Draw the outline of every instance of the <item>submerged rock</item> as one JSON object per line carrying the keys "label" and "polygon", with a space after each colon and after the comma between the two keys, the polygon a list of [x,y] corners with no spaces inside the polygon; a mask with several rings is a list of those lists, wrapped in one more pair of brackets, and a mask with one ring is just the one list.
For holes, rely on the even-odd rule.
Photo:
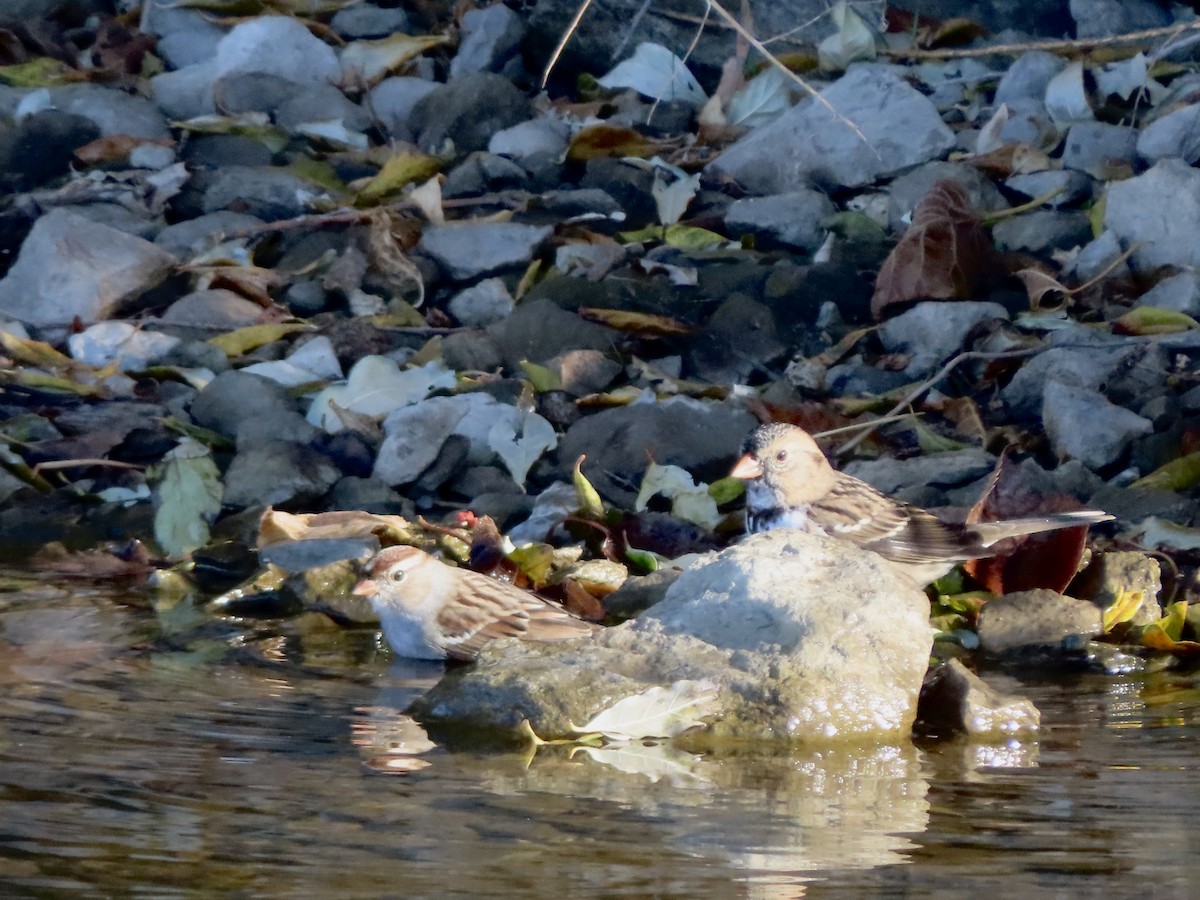
{"label": "submerged rock", "polygon": [[416,715],[430,722],[512,730],[526,719],[541,737],[565,735],[622,699],[687,680],[702,680],[716,685],[718,710],[698,740],[780,741],[800,743],[890,739],[910,733],[932,642],[926,597],[902,584],[881,558],[830,538],[785,531],[756,535],[720,554],[703,556],[671,585],[664,599],[635,620],[600,632],[595,638],[550,646],[499,640],[482,652],[476,667],[451,674],[415,705]]}

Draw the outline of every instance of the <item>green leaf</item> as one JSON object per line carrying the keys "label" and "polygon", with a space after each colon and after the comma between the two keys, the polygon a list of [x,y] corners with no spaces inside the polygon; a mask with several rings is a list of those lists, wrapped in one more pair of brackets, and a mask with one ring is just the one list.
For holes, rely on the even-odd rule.
{"label": "green leaf", "polygon": [[1155,489],[1171,491],[1179,491],[1188,490],[1200,483],[1200,452],[1195,452],[1173,460],[1151,473],[1132,483],[1129,487],[1133,489]]}
{"label": "green leaf", "polygon": [[47,57],[39,57],[23,63],[0,67],[0,83],[19,88],[26,87],[45,87],[68,83],[68,75],[71,71],[70,67],[58,60]]}
{"label": "green leaf", "polygon": [[545,393],[550,391],[559,390],[562,386],[561,380],[555,372],[548,368],[527,360],[520,360],[520,366],[535,391],[539,393]]}
{"label": "green leaf", "polygon": [[1191,317],[1181,312],[1149,306],[1142,306],[1129,311],[1112,322],[1113,332],[1117,334],[1141,336],[1182,332],[1200,327],[1200,323]]}
{"label": "green leaf", "polygon": [[598,519],[604,517],[604,504],[599,494],[582,472],[581,467],[586,459],[586,455],[581,455],[575,462],[573,473],[573,481],[579,503],[580,511],[585,515]]}
{"label": "green leaf", "polygon": [[659,566],[658,558],[651,552],[627,546],[624,553],[625,557],[639,572],[646,573],[650,573],[658,570]]}
{"label": "green leaf", "polygon": [[675,224],[667,227],[665,233],[665,243],[676,248],[690,250],[701,250],[713,248],[728,243],[729,239],[722,235],[712,231],[698,227]]}
{"label": "green leaf", "polygon": [[746,483],[745,479],[728,476],[711,483],[708,487],[708,492],[710,496],[718,506],[722,506],[739,498],[745,493]]}
{"label": "green leaf", "polygon": [[290,334],[300,331],[314,330],[312,326],[305,323],[269,323],[244,327],[209,339],[208,343],[212,344],[220,349],[229,357],[238,357],[257,348],[274,342]]}
{"label": "green leaf", "polygon": [[508,559],[515,564],[522,573],[527,576],[535,586],[542,586],[548,582],[552,574],[554,555],[553,548],[546,544],[531,544],[518,548],[507,555]]}
{"label": "green leaf", "polygon": [[209,523],[220,513],[223,490],[219,472],[207,448],[189,438],[183,438],[178,445],[165,456],[162,464],[151,471],[151,478],[158,481],[155,497],[154,533],[159,545],[172,557],[181,557],[206,544],[209,539]]}
{"label": "green leaf", "polygon": [[928,455],[965,449],[971,445],[942,436],[918,420],[914,420],[912,426],[917,438],[919,446],[923,453]]}

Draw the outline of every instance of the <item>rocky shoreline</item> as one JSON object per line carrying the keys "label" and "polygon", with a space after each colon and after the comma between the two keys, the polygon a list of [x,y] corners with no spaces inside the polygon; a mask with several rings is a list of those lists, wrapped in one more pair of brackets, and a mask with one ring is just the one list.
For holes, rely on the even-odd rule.
{"label": "rocky shoreline", "polygon": [[[138,539],[161,561],[196,560],[189,576],[204,595],[216,594],[295,542],[286,569],[297,572],[399,540],[439,544],[462,559],[483,516],[518,549],[506,566],[595,616],[625,617],[646,604],[647,570],[728,544],[740,534],[739,498],[723,479],[745,435],[759,420],[784,419],[818,432],[894,414],[861,438],[830,437],[844,470],[924,507],[971,507],[1006,448],[1014,459],[994,512],[1018,516],[1058,497],[1113,512],[1087,586],[972,573],[995,592],[1050,590],[1005,619],[1003,601],[935,607],[942,648],[1045,652],[1109,668],[1137,664],[1088,642],[1103,633],[1124,644],[1189,654],[1200,475],[1200,191],[1195,23],[1148,3],[1033,4],[1039,34],[1005,33],[992,4],[941,4],[942,21],[888,12],[888,31],[876,32],[879,3],[841,5],[767,61],[717,16],[686,60],[689,11],[598,9],[571,35],[544,91],[538,82],[555,42],[568,34],[562,7],[448,9],[331,2],[304,18],[151,0],[120,13],[103,1],[30,3],[24,20],[6,20],[0,84],[0,341],[2,345],[0,543],[15,561],[52,542],[78,550]],[[346,622],[371,618],[320,575],[298,588],[300,602]],[[1140,41],[1034,45],[1067,22],[1081,39],[1146,29]],[[755,6],[755,34],[773,33],[775,15],[807,21],[800,3]],[[265,527],[275,510],[330,515],[283,536]],[[1173,561],[1165,591],[1152,552]],[[276,594],[244,587],[227,603]]]}

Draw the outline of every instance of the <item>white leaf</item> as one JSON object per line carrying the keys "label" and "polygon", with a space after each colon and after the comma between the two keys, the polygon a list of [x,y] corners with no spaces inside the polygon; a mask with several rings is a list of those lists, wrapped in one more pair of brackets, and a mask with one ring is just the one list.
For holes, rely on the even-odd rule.
{"label": "white leaf", "polygon": [[846,0],[839,0],[830,11],[831,17],[837,28],[836,32],[821,42],[818,47],[819,66],[826,71],[844,71],[852,62],[875,59],[876,55],[875,36],[864,20],[847,4]]}
{"label": "white leaf", "polygon": [[612,767],[623,773],[641,775],[656,783],[663,780],[679,786],[700,786],[710,784],[710,780],[699,774],[697,768],[700,763],[700,758],[684,752],[668,743],[623,743],[598,747],[583,745],[572,748],[571,757],[580,752],[599,763]]}
{"label": "white leaf", "polygon": [[668,182],[667,177],[661,170],[657,170],[652,187],[652,194],[656,203],[659,221],[663,225],[672,225],[677,223],[700,188],[700,174],[685,175]]}
{"label": "white leaf", "polygon": [[434,176],[418,187],[414,188],[409,192],[408,199],[417,204],[429,222],[439,226],[445,224],[441,183],[438,176]]}
{"label": "white leaf", "polygon": [[1151,516],[1142,521],[1138,527],[1141,532],[1141,544],[1147,548],[1160,548],[1165,547],[1185,551],[1200,549],[1200,529],[1184,526],[1159,517]]}
{"label": "white leaf", "polygon": [[975,152],[979,155],[983,155],[1000,148],[1005,143],[1002,137],[1002,133],[1011,116],[1011,109],[1006,103],[1002,103],[993,113],[990,119],[982,127],[977,135]]}
{"label": "white leaf", "polygon": [[321,391],[313,401],[306,417],[309,422],[331,433],[341,430],[341,421],[330,407],[330,400],[345,409],[368,416],[379,417],[425,398],[434,389],[455,387],[456,375],[436,360],[421,367],[402,371],[395,361],[383,356],[365,356],[352,368],[345,383],[331,386]]}
{"label": "white leaf", "polygon": [[1094,115],[1087,98],[1084,83],[1084,71],[1082,62],[1074,62],[1052,79],[1047,86],[1044,102],[1051,119],[1059,126],[1066,126],[1074,123],[1094,121]]}
{"label": "white leaf", "polygon": [[518,436],[511,423],[503,420],[496,422],[488,432],[488,445],[501,459],[518,485],[523,485],[529,469],[545,451],[557,446],[557,436],[551,424],[537,413],[526,412],[522,421],[522,434]]}
{"label": "white leaf", "polygon": [[223,492],[220,474],[207,448],[190,438],[181,438],[178,445],[164,456],[163,463],[150,474],[159,478],[155,495],[154,535],[159,545],[173,558],[181,557],[206,544],[209,539],[209,524],[220,511]]}
{"label": "white leaf", "polygon": [[653,737],[671,738],[693,727],[704,724],[700,719],[716,710],[718,695],[716,682],[706,680],[680,680],[669,687],[654,687],[619,701],[582,726],[571,725],[572,731],[582,734],[599,733],[613,740],[634,740]]}
{"label": "white leaf", "polygon": [[635,504],[635,510],[640,512],[645,509],[650,498],[660,494],[672,502],[672,513],[681,518],[709,528],[714,527],[721,519],[715,502],[708,492],[706,484],[697,485],[690,474],[680,467],[672,465],[664,466],[651,461],[646,471]]}
{"label": "white leaf", "polygon": [[790,79],[774,66],[769,66],[733,95],[725,112],[725,118],[729,124],[753,128],[774,120],[793,105]]}
{"label": "white leaf", "polygon": [[609,89],[630,88],[647,97],[657,100],[681,100],[699,107],[706,102],[707,96],[697,80],[687,68],[683,61],[665,47],[655,43],[645,42],[638,46],[632,57],[620,63],[597,81],[602,86]]}

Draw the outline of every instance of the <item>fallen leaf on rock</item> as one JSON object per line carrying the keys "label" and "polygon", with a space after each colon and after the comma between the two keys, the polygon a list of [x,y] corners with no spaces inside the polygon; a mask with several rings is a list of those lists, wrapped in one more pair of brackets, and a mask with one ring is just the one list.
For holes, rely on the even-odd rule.
{"label": "fallen leaf on rock", "polygon": [[275,342],[290,334],[316,329],[306,323],[271,323],[248,326],[210,338],[208,342],[222,350],[230,358],[239,357],[258,348]]}
{"label": "fallen leaf on rock", "polygon": [[1140,532],[1141,545],[1148,548],[1166,548],[1189,551],[1200,550],[1200,528],[1187,527],[1168,520],[1153,516],[1145,519],[1137,526]]}
{"label": "fallen leaf on rock", "polygon": [[758,74],[733,95],[726,108],[724,114],[727,125],[751,128],[773,121],[793,106],[792,93],[792,84],[786,75],[774,66],[770,66]]}
{"label": "fallen leaf on rock", "polygon": [[650,42],[643,42],[637,46],[632,56],[618,64],[603,76],[597,79],[597,83],[608,89],[630,88],[647,97],[657,100],[680,100],[700,107],[708,99],[706,94],[683,60],[662,45]]}
{"label": "fallen leaf on rock", "polygon": [[935,183],[914,210],[912,223],[885,261],[880,271],[871,303],[872,315],[879,321],[895,307],[921,300],[943,300],[966,299],[977,295],[982,288],[992,253],[991,241],[980,220],[972,210],[966,189],[958,181],[943,179]]}
{"label": "fallen leaf on rock", "polygon": [[582,726],[570,725],[572,731],[579,735],[600,734],[612,740],[628,741],[654,737],[670,738],[703,724],[703,717],[715,713],[718,706],[718,690],[715,682],[705,679],[677,681],[669,687],[652,687],[638,694],[622,699],[597,715]]}
{"label": "fallen leaf on rock", "polygon": [[171,147],[171,142],[154,140],[127,134],[116,134],[101,137],[76,149],[73,155],[82,163],[89,166],[128,161],[130,154],[136,149],[144,145]]}
{"label": "fallen leaf on rock", "polygon": [[1165,464],[1153,472],[1128,485],[1130,489],[1152,489],[1172,491],[1186,491],[1200,484],[1200,451],[1180,457]]}
{"label": "fallen leaf on rock", "polygon": [[1144,603],[1144,592],[1139,590],[1121,589],[1112,602],[1102,611],[1102,633],[1109,633],[1116,626],[1130,621],[1137,613]]}
{"label": "fallen leaf on rock", "polygon": [[1015,175],[1036,173],[1054,168],[1054,161],[1042,150],[1023,143],[1007,143],[984,150],[981,145],[979,153],[964,160],[981,171],[994,177],[1007,178]]}
{"label": "fallen leaf on rock", "polygon": [[487,444],[500,458],[518,485],[523,485],[529,470],[545,451],[557,446],[557,435],[553,427],[545,418],[532,412],[525,412],[522,417],[519,434],[510,422],[502,420],[496,422],[487,433]]}
{"label": "fallen leaf on rock", "polygon": [[819,43],[818,50],[820,68],[825,71],[842,72],[853,62],[873,60],[876,56],[875,33],[845,0],[838,0],[828,12],[837,30]]}
{"label": "fallen leaf on rock", "polygon": [[294,514],[268,507],[260,518],[257,544],[259,548],[282,542],[375,535],[385,539],[387,544],[417,544],[422,535],[421,529],[401,516],[372,514],[362,511],[340,511],[312,514]]}
{"label": "fallen leaf on rock", "polygon": [[648,337],[675,336],[684,336],[693,334],[696,330],[693,326],[671,317],[628,310],[587,307],[580,307],[577,315],[622,331]]}
{"label": "fallen leaf on rock", "polygon": [[46,57],[40,57],[30,61],[6,66],[0,66],[0,83],[17,88],[50,87],[69,83],[77,78],[76,71],[62,62]]}
{"label": "fallen leaf on rock", "polygon": [[690,473],[681,467],[651,462],[644,474],[634,508],[639,512],[645,510],[650,499],[658,494],[671,501],[671,514],[711,529],[723,518],[718,511],[716,502],[703,483],[697,485]]}
{"label": "fallen leaf on rock", "polygon": [[1200,653],[1200,642],[1186,640],[1182,640],[1188,605],[1186,601],[1180,601],[1170,605],[1167,611],[1167,615],[1158,621],[1144,627],[1141,634],[1142,644],[1153,649],[1178,655],[1194,656]]}
{"label": "fallen leaf on rock", "polygon": [[1200,326],[1196,320],[1182,312],[1149,306],[1142,306],[1131,310],[1113,321],[1112,328],[1114,334],[1139,336],[1176,333],[1190,330]]}
{"label": "fallen leaf on rock", "polygon": [[363,415],[378,417],[424,399],[432,390],[456,387],[456,374],[439,362],[431,362],[419,367],[402,370],[394,360],[382,356],[370,355],[361,358],[351,369],[345,383],[330,386],[319,393],[310,406],[306,417],[309,422],[331,432],[340,430],[342,422],[330,405],[335,403],[342,408]]}
{"label": "fallen leaf on rock", "polygon": [[600,124],[585,127],[576,133],[572,139],[567,152],[567,161],[575,163],[582,163],[592,159],[611,157],[630,157],[650,159],[659,151],[658,143],[635,130],[627,127]]}
{"label": "fallen leaf on rock", "polygon": [[562,604],[565,609],[579,617],[589,621],[596,622],[602,621],[605,615],[604,605],[573,578],[564,578],[559,583],[563,596]]}
{"label": "fallen leaf on rock", "polygon": [[351,83],[360,82],[371,87],[407,62],[428,50],[448,42],[449,38],[444,35],[426,35],[412,36],[398,32],[377,40],[364,40],[354,41],[342,48],[339,57],[342,66],[344,79]]}
{"label": "fallen leaf on rock", "polygon": [[270,118],[267,114],[258,112],[249,112],[233,116],[217,115],[207,115],[170,123],[174,128],[191,133],[236,135],[257,140],[274,153],[278,153],[288,144],[290,137],[284,130],[271,124]]}
{"label": "fallen leaf on rock", "polygon": [[223,489],[220,473],[207,448],[185,436],[175,448],[166,454],[161,465],[154,468],[148,475],[149,480],[156,482],[154,494],[155,504],[154,532],[156,541],[173,558],[181,558],[209,542],[209,525],[220,512]]}
{"label": "fallen leaf on rock", "polygon": [[599,520],[603,518],[605,510],[602,498],[591,483],[582,472],[582,465],[586,460],[586,455],[580,455],[573,465],[573,483],[578,501],[579,509],[582,514]]}
{"label": "fallen leaf on rock", "polygon": [[[1047,273],[1035,268],[1026,268],[1018,271],[1014,274],[1023,284],[1027,293],[1031,309],[1035,311],[1043,309],[1057,309],[1064,305],[1073,292],[1070,288],[1062,284]],[[1043,303],[1048,296],[1054,296],[1055,302],[1051,304]]]}
{"label": "fallen leaf on rock", "polygon": [[359,207],[374,206],[398,194],[409,184],[426,181],[437,175],[441,167],[441,162],[435,157],[415,152],[405,152],[393,156],[388,159],[377,174],[361,187],[354,201],[354,205]]}
{"label": "fallen leaf on rock", "polygon": [[540,588],[548,583],[553,572],[554,562],[554,551],[550,545],[542,543],[532,543],[515,549],[509,553],[507,557],[509,561],[516,565],[518,571],[526,577],[535,588]]}
{"label": "fallen leaf on rock", "polygon": [[[988,591],[998,594],[1043,588],[1062,593],[1075,576],[1086,545],[1088,526],[1078,526],[1008,539],[993,546],[1000,551],[992,557],[965,562],[964,569]],[[1018,480],[1017,471],[1003,456],[992,474],[989,488],[968,513],[966,522],[976,523],[1075,511],[1085,508],[1075,498],[1060,494],[1040,496]]]}

